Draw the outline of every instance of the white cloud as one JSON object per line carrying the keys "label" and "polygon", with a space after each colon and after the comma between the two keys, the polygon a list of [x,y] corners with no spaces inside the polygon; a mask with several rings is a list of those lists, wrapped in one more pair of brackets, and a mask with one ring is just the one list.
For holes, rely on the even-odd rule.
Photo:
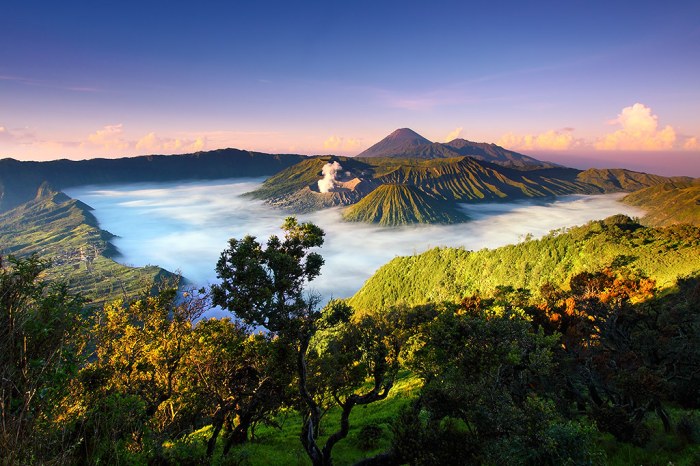
{"label": "white cloud", "polygon": [[685,141],[683,145],[683,149],[688,150],[700,150],[700,141],[698,141],[698,138],[694,137],[690,137],[685,140]]}
{"label": "white cloud", "polygon": [[351,138],[346,138],[333,135],[324,141],[323,146],[324,149],[329,150],[350,151],[357,150],[361,146],[361,142],[359,139]]}
{"label": "white cloud", "polygon": [[122,151],[128,149],[130,145],[129,142],[123,139],[123,124],[118,124],[114,125],[108,125],[97,131],[89,135],[86,143],[81,144],[84,146],[88,144],[99,147],[107,151]]}
{"label": "white cloud", "polygon": [[135,145],[135,150],[140,151],[153,153],[158,152],[166,152],[170,153],[179,152],[195,152],[203,150],[206,145],[206,140],[202,137],[198,137],[194,140],[175,138],[164,138],[157,136],[153,131],[138,140]]}
{"label": "white cloud", "polygon": [[539,134],[517,135],[513,133],[504,134],[496,144],[512,150],[565,150],[570,149],[580,143],[572,134],[573,128],[566,128],[561,130],[550,130]]}
{"label": "white cloud", "polygon": [[463,127],[457,127],[452,131],[448,133],[444,140],[444,142],[449,142],[460,137],[463,130]]}
{"label": "white cloud", "polygon": [[604,136],[595,143],[595,148],[601,150],[667,150],[673,148],[677,138],[675,130],[669,124],[662,129],[658,129],[658,116],[652,114],[652,109],[638,102],[631,106],[623,109],[616,119],[612,120],[610,124],[622,126],[619,130]]}

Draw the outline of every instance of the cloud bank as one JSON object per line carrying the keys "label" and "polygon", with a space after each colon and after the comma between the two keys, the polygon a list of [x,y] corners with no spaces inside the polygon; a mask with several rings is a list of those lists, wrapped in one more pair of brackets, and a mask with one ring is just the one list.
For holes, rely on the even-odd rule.
{"label": "cloud bank", "polygon": [[636,103],[631,106],[623,108],[616,118],[608,122],[609,125],[619,126],[620,129],[602,136],[594,140],[586,140],[574,137],[574,128],[565,128],[558,130],[550,130],[536,134],[527,134],[523,135],[510,132],[505,134],[497,141],[498,145],[514,150],[527,151],[565,151],[581,149],[604,151],[663,151],[678,150],[695,151],[700,150],[700,144],[697,137],[679,135],[675,129],[669,125],[660,128],[657,115],[653,114],[652,109],[641,103]]}
{"label": "cloud bank", "polygon": [[346,138],[333,135],[326,139],[323,143],[323,149],[336,151],[349,152],[355,151],[361,146],[361,142],[359,139],[351,138]]}
{"label": "cloud bank", "polygon": [[566,150],[570,149],[580,142],[573,137],[573,128],[567,128],[560,130],[550,130],[540,134],[517,135],[513,133],[507,133],[501,137],[496,144],[512,150]]}
{"label": "cloud bank", "polygon": [[[239,179],[213,182],[124,185],[98,188],[84,187],[65,190],[68,194],[92,206],[101,227],[117,235],[114,243],[123,255],[118,259],[122,263],[139,266],[156,264],[172,271],[178,270],[199,287],[216,282],[215,263],[230,237],[241,238],[249,233],[264,242],[270,234],[280,234],[279,228],[288,213],[239,195],[257,188],[263,179]],[[326,241],[320,252],[325,260],[321,276],[310,285],[326,299],[348,297],[354,294],[376,269],[396,256],[419,253],[436,246],[453,246],[476,250],[516,243],[529,234],[539,238],[554,229],[580,224],[619,213],[641,215],[640,210],[617,202],[618,195],[597,196],[569,196],[551,200],[489,204],[470,204],[462,207],[474,221],[455,225],[429,225],[395,228],[383,228],[367,224],[342,222],[340,209],[331,209],[299,216],[300,220],[314,222],[326,231]]]}
{"label": "cloud bank", "polygon": [[658,128],[658,116],[653,114],[651,108],[636,102],[633,106],[623,108],[620,114],[609,124],[621,126],[620,129],[601,138],[595,143],[595,148],[601,150],[665,150],[672,149],[676,140],[676,131],[668,125],[661,129]]}

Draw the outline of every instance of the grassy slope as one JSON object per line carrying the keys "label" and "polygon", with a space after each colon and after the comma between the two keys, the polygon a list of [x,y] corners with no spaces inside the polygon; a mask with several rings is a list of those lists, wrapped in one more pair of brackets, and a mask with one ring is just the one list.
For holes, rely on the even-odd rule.
{"label": "grassy slope", "polygon": [[413,186],[390,184],[386,184],[377,188],[357,203],[349,207],[343,215],[344,220],[374,223],[385,226],[392,226],[419,223],[453,223],[466,220],[466,216],[435,199],[430,197],[422,191]]}
{"label": "grassy slope", "polygon": [[89,206],[62,193],[43,188],[35,199],[0,215],[0,253],[4,255],[10,254],[21,257],[36,253],[41,257],[51,259],[53,264],[49,271],[49,276],[57,278],[68,283],[73,291],[80,292],[96,305],[108,300],[138,295],[150,282],[172,275],[157,266],[133,268],[120,265],[108,257],[117,253],[109,242],[112,235],[99,228]]}
{"label": "grassy slope", "polygon": [[528,241],[495,249],[474,252],[452,248],[435,248],[419,255],[395,258],[377,271],[349,301],[359,311],[377,309],[399,303],[416,304],[432,301],[457,300],[478,290],[489,291],[500,285],[531,289],[535,293],[546,281],[563,286],[574,273],[600,269],[613,263],[623,264],[656,280],[659,287],[671,286],[677,277],[700,271],[700,228],[685,225],[658,229],[636,225],[616,225],[614,220],[620,216],[573,228],[564,233],[553,233],[539,240]]}
{"label": "grassy slope", "polygon": [[663,226],[680,223],[689,223],[700,227],[700,179],[696,179],[691,182],[687,181],[672,182],[650,187],[630,194],[623,198],[623,202],[632,205],[641,207],[647,210],[647,214],[642,219],[642,223],[655,226]]}
{"label": "grassy slope", "polygon": [[[333,450],[334,465],[339,466],[351,465],[363,458],[370,457],[389,449],[391,439],[390,422],[397,417],[399,410],[417,396],[421,383],[419,379],[406,371],[402,373],[386,399],[364,406],[359,406],[354,409],[350,417],[350,429],[348,437],[337,444]],[[278,416],[276,420],[280,425],[281,429],[261,425],[256,428],[254,441],[236,448],[231,455],[236,459],[243,460],[242,464],[257,465],[311,465],[299,439],[302,422],[298,413],[290,410],[288,413]],[[168,444],[168,448],[199,449],[198,454],[202,454],[211,430],[209,426],[174,444]],[[358,434],[363,426],[379,426],[383,433],[375,449],[364,451],[359,447]],[[321,425],[322,433],[321,446],[328,436],[339,427],[340,409],[333,409],[324,415]],[[222,442],[219,440],[213,464],[237,464],[234,462],[221,461]]]}

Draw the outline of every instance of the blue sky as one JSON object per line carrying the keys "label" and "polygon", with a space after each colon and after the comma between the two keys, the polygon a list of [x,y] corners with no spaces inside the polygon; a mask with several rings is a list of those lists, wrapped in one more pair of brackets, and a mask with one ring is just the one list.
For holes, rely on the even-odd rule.
{"label": "blue sky", "polygon": [[598,165],[639,167],[672,160],[678,170],[700,166],[700,2],[488,2],[330,2],[56,2],[12,1],[5,5],[0,20],[0,156],[24,159],[78,158],[183,152],[229,147],[275,152],[356,154],[398,127],[410,127],[435,142],[454,136],[500,144],[522,152],[560,160],[595,161]]}

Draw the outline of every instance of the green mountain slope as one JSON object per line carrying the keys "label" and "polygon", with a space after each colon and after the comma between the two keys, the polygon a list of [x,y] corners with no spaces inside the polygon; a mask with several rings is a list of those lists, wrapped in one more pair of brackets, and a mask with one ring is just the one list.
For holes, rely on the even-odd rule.
{"label": "green mountain slope", "polygon": [[[497,165],[466,157],[432,159],[356,158],[327,156],[310,158],[284,170],[270,178],[251,195],[265,200],[270,204],[297,212],[305,212],[335,206],[346,206],[355,204],[346,217],[351,220],[380,222],[384,217],[376,212],[379,204],[376,199],[360,202],[379,186],[390,185],[411,186],[413,193],[422,193],[424,198],[440,201],[432,207],[442,213],[440,222],[445,220],[444,214],[454,217],[455,203],[462,202],[494,201],[576,194],[597,194],[637,189],[667,182],[674,179],[623,170],[591,170],[583,171],[562,167],[521,170]],[[410,223],[411,219],[432,218],[428,215],[415,216],[409,203],[395,202],[392,209],[394,221],[384,220],[387,224]],[[323,166],[337,162],[341,167],[334,175],[334,186],[327,192],[319,192],[318,182],[323,178]],[[691,179],[675,179],[680,182]]]}
{"label": "green mountain slope", "polygon": [[135,296],[151,283],[173,275],[163,269],[153,266],[138,268],[125,267],[109,258],[117,253],[110,241],[113,235],[99,228],[89,206],[43,185],[39,190],[35,199],[0,215],[0,254],[22,257],[36,253],[41,257],[53,260],[49,275],[68,283],[72,290],[81,293],[96,304],[109,300]]}
{"label": "green mountain slope", "polygon": [[377,224],[385,226],[393,226],[418,223],[453,223],[467,220],[466,216],[445,203],[429,196],[415,186],[391,184],[384,184],[377,188],[358,202],[347,209],[344,213],[343,218],[349,221],[358,221]]}
{"label": "green mountain slope", "polygon": [[666,183],[640,190],[628,195],[623,198],[623,202],[646,209],[647,213],[642,219],[642,223],[655,226],[662,226],[680,223],[689,223],[700,227],[700,178],[692,181],[679,181]]}
{"label": "green mountain slope", "polygon": [[693,178],[685,177],[667,177],[622,169],[588,169],[578,174],[577,180],[583,183],[599,187],[605,192],[630,192],[671,181],[678,181],[682,182],[691,181]]}
{"label": "green mountain slope", "polygon": [[677,277],[700,271],[700,228],[687,225],[678,225],[660,229],[642,226],[623,216],[615,216],[562,232],[555,232],[539,240],[528,241],[495,249],[474,252],[456,248],[435,248],[418,255],[396,258],[380,268],[349,301],[357,309],[371,310],[402,303],[414,305],[432,301],[457,300],[478,290],[489,291],[501,285],[537,290],[547,282],[560,286],[565,285],[571,276],[582,271],[598,270],[611,264],[623,265],[655,279],[660,288],[671,286]]}

